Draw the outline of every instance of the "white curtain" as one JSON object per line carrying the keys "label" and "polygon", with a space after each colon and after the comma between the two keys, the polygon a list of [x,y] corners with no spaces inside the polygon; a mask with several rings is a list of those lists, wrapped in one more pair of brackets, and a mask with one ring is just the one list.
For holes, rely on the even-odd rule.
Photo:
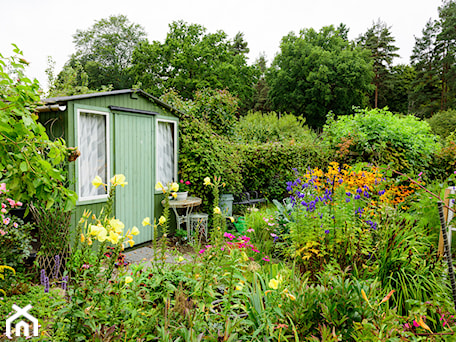
{"label": "white curtain", "polygon": [[157,172],[156,179],[166,186],[167,183],[175,180],[174,177],[175,164],[174,151],[174,123],[158,121],[157,128],[157,155],[156,159],[157,165]]}
{"label": "white curtain", "polygon": [[97,196],[106,194],[106,190],[101,186],[96,189],[91,183],[96,176],[100,176],[104,184],[108,181],[107,169],[106,122],[106,115],[87,113],[80,113],[78,132],[79,136],[79,145],[78,147],[82,155],[78,158],[79,162],[79,178],[80,198]]}

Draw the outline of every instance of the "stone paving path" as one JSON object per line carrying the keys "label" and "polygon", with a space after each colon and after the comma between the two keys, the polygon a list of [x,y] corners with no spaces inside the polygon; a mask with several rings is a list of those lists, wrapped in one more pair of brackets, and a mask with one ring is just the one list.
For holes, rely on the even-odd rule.
{"label": "stone paving path", "polygon": [[[153,261],[155,252],[152,247],[144,246],[145,247],[140,247],[132,250],[128,250],[124,251],[125,261],[132,263],[139,264],[143,263],[147,266],[150,266]],[[175,257],[169,253],[165,253],[166,263],[175,263]],[[185,260],[191,260],[191,255],[184,255]],[[161,256],[160,251],[157,257]]]}

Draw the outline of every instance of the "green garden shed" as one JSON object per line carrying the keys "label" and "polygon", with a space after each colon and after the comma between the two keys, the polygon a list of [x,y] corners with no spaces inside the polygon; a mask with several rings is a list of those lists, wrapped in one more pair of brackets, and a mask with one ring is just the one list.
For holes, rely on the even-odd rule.
{"label": "green garden shed", "polygon": [[75,227],[84,210],[88,209],[98,213],[107,199],[107,191],[101,187],[95,189],[91,183],[95,176],[100,176],[104,183],[109,183],[109,179],[116,174],[124,174],[128,183],[124,188],[119,187],[116,193],[115,214],[125,225],[126,229],[136,226],[140,229],[140,234],[134,238],[137,244],[151,241],[153,237],[153,230],[150,226],[142,228],[141,222],[146,217],[154,218],[162,212],[160,199],[163,195],[155,190],[155,185],[159,180],[164,184],[177,178],[178,146],[178,111],[171,106],[141,90],[126,89],[106,92],[51,98],[44,100],[46,105],[39,107],[39,119],[47,129],[50,139],[63,138],[69,147],[77,147],[81,154],[69,167],[69,176],[70,186],[78,195],[77,205],[72,220],[72,226]]}

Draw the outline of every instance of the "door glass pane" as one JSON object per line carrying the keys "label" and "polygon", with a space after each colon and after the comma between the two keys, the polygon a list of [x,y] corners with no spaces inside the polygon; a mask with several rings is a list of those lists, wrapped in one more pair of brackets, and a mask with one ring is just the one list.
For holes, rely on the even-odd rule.
{"label": "door glass pane", "polygon": [[106,191],[102,186],[95,188],[91,183],[96,176],[100,176],[104,184],[108,182],[107,165],[107,147],[106,142],[107,122],[107,117],[104,115],[89,113],[80,113],[79,124],[79,149],[82,155],[78,158],[79,162],[79,187],[80,191],[79,195],[81,198],[105,195]]}
{"label": "door glass pane", "polygon": [[174,141],[174,124],[169,122],[158,121],[157,124],[157,168],[157,176],[156,174],[157,181],[160,181],[165,187],[168,182],[174,181],[175,160]]}

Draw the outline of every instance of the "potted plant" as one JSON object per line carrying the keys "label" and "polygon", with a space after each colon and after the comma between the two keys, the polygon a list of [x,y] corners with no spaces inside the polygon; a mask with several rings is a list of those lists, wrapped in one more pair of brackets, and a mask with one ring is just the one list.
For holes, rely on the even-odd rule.
{"label": "potted plant", "polygon": [[174,199],[179,200],[186,200],[188,196],[188,192],[191,184],[190,181],[184,181],[182,178],[179,182],[179,190],[177,193],[177,197]]}

